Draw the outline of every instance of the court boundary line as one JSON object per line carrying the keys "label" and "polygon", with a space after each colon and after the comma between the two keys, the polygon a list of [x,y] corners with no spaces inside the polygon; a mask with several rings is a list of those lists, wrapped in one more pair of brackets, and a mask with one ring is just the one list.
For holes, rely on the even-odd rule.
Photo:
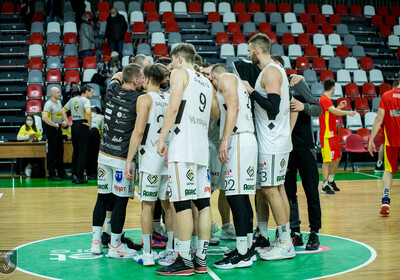
{"label": "court boundary line", "polygon": [[358,172],[360,171],[356,172],[355,173],[363,175],[370,177],[377,178],[377,179],[381,179],[383,178],[375,175],[368,174],[363,172]]}
{"label": "court boundary line", "polygon": [[[377,254],[374,248],[362,242],[352,239],[333,235],[318,233],[320,235],[337,238],[353,242],[365,247],[370,251],[371,255],[367,261],[360,265],[356,267],[340,272],[332,274],[322,276],[314,278],[307,278],[307,280],[321,279],[325,278],[345,274],[357,270],[368,265],[374,261],[377,256]],[[86,233],[82,233],[67,235],[48,238],[43,239],[34,241],[24,244],[18,246],[11,250],[17,250],[26,246],[44,241],[60,238],[67,237],[83,235],[92,233],[91,231]],[[20,271],[24,273],[39,277],[44,277],[42,278],[60,280],[62,279],[42,275],[27,271],[21,268],[17,264],[16,270]],[[221,280],[216,274],[215,272],[211,270],[209,266],[207,266],[208,271],[210,276],[215,280]],[[139,229],[125,229],[128,230],[141,230]],[[302,231],[302,233],[308,233],[306,232]]]}

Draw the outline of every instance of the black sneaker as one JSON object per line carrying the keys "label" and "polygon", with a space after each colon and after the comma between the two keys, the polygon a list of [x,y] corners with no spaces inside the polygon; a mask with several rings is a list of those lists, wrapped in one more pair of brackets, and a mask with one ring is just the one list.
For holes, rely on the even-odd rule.
{"label": "black sneaker", "polygon": [[293,232],[292,230],[291,235],[291,237],[293,241],[293,245],[296,247],[297,246],[302,246],[304,245],[302,237],[302,234],[299,232]]}
{"label": "black sneaker", "polygon": [[128,247],[128,248],[133,249],[137,251],[138,251],[142,250],[143,246],[139,244],[135,244],[131,238],[125,236],[125,232],[124,232],[121,237],[121,243],[125,243]]}
{"label": "black sneaker", "polygon": [[319,238],[317,233],[313,231],[311,231],[308,238],[308,244],[307,242],[305,250],[309,250],[311,251],[318,250],[320,245]]}
{"label": "black sneaker", "polygon": [[269,239],[267,239],[263,236],[260,234],[253,245],[252,244],[251,250],[256,251],[260,248],[263,248],[270,247],[270,244]]}
{"label": "black sneaker", "polygon": [[108,233],[104,232],[103,232],[101,237],[102,245],[104,246],[108,246],[109,242],[110,244],[111,237]]}
{"label": "black sneaker", "polygon": [[73,181],[73,183],[78,184],[86,184],[89,182],[87,180],[80,178],[76,177],[75,181]]}
{"label": "black sneaker", "polygon": [[57,176],[50,176],[52,177],[48,177],[48,181],[62,181],[62,178],[61,178]]}
{"label": "black sneaker", "polygon": [[97,180],[97,176],[94,176],[90,175],[86,177],[88,178],[86,179],[91,180]]}
{"label": "black sneaker", "polygon": [[331,188],[336,192],[341,190],[337,187],[337,186],[335,182],[335,181],[332,182],[328,184],[332,187]]}
{"label": "black sneaker", "polygon": [[260,234],[259,228],[257,226],[256,228],[253,232],[253,241],[255,241],[258,237]]}
{"label": "black sneaker", "polygon": [[214,267],[221,269],[228,269],[239,268],[248,267],[252,265],[253,263],[251,255],[249,249],[245,255],[242,255],[238,253],[237,249],[231,252],[233,253],[223,259],[214,263]]}
{"label": "black sneaker", "polygon": [[157,269],[156,272],[157,274],[167,276],[175,276],[173,275],[185,276],[194,275],[194,265],[192,261],[190,260],[185,259],[178,255],[178,257],[173,264],[172,264],[168,266]]}
{"label": "black sneaker", "polygon": [[332,194],[336,193],[334,191],[330,186],[331,185],[326,185],[322,187],[321,192],[321,193],[328,194]]}
{"label": "black sneaker", "polygon": [[69,175],[65,173],[66,174],[64,174],[58,177],[61,177],[63,181],[64,180],[71,180],[72,178],[73,177]]}
{"label": "black sneaker", "polygon": [[77,179],[77,176],[76,175],[72,175],[72,179],[71,177],[72,183],[75,183]]}
{"label": "black sneaker", "polygon": [[384,164],[382,163],[378,168],[378,165],[375,166],[375,168],[374,172],[375,172],[379,173],[384,172]]}
{"label": "black sneaker", "polygon": [[194,258],[193,262],[194,264],[194,269],[195,273],[197,273],[202,274],[207,273],[207,257],[204,258],[206,259],[202,259],[195,255]]}

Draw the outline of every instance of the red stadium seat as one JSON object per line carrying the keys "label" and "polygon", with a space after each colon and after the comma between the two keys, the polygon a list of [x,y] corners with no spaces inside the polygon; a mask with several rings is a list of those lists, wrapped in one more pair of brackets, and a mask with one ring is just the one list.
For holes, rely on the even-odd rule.
{"label": "red stadium seat", "polygon": [[351,135],[352,135],[352,131],[350,129],[344,128],[339,128],[337,133],[338,133],[339,142],[341,147],[345,147],[345,143],[348,136]]}
{"label": "red stadium seat", "polygon": [[376,97],[376,91],[375,86],[371,83],[364,83],[362,87],[362,93],[363,97],[368,99],[372,99]]}
{"label": "red stadium seat", "polygon": [[289,45],[295,44],[295,39],[293,34],[289,33],[286,33],[282,35],[282,44],[284,48],[288,48]]}
{"label": "red stadium seat", "polygon": [[298,43],[301,47],[305,47],[312,44],[311,43],[310,35],[306,34],[302,33],[304,34],[299,34],[298,37]]}
{"label": "red stadium seat", "polygon": [[349,98],[345,97],[342,97],[337,100],[337,105],[339,105],[343,100],[346,101],[346,106],[341,109],[344,110],[352,110],[351,106],[351,102]]}
{"label": "red stadium seat", "polygon": [[162,16],[162,23],[166,24],[164,23],[171,21],[175,21],[175,16],[173,12],[164,12]]}
{"label": "red stadium seat", "polygon": [[265,2],[264,12],[267,13],[272,13],[277,12],[276,4],[271,2],[267,2],[266,4]]}
{"label": "red stadium seat", "polygon": [[310,59],[316,57],[318,57],[318,50],[316,46],[314,45],[308,45],[310,46],[305,46],[304,52],[304,56]]}
{"label": "red stadium seat", "polygon": [[330,24],[323,24],[321,29],[321,33],[325,35],[333,34],[334,33],[333,26]]}
{"label": "red stadium seat", "polygon": [[132,28],[132,34],[135,35],[146,35],[146,24],[143,22],[134,22]]}
{"label": "red stadium seat", "polygon": [[313,15],[319,14],[320,13],[319,6],[316,4],[308,4],[307,6],[307,10],[308,14]]}
{"label": "red stadium seat", "polygon": [[8,2],[4,2],[2,6],[2,10],[1,14],[4,15],[12,15],[16,12],[15,11],[14,3]]}
{"label": "red stadium seat", "polygon": [[338,57],[343,60],[347,57],[349,56],[349,51],[348,47],[344,45],[341,45],[337,47],[336,52],[337,57]]}
{"label": "red stadium seat", "polygon": [[345,150],[348,154],[348,156],[347,160],[345,164],[344,170],[346,170],[346,166],[349,161],[351,163],[353,172],[355,171],[354,164],[352,158],[352,153],[369,153],[367,152],[369,151],[365,150],[364,145],[362,139],[359,135],[355,134],[352,134],[347,137],[345,146]]}
{"label": "red stadium seat", "polygon": [[168,49],[166,44],[156,44],[154,47],[154,54],[155,58],[158,58],[162,56],[168,56],[169,52],[168,54]]}
{"label": "red stadium seat", "polygon": [[44,16],[43,12],[35,12],[35,16],[32,18],[32,22],[42,22],[43,24],[44,20]]}
{"label": "red stadium seat", "polygon": [[345,96],[350,99],[354,99],[358,97],[360,97],[359,88],[357,84],[353,83],[348,83],[345,87]]}
{"label": "red stadium seat", "polygon": [[96,57],[90,56],[83,58],[83,69],[96,69],[98,68],[97,63]]}
{"label": "red stadium seat", "polygon": [[42,99],[43,96],[42,91],[42,86],[37,84],[30,84],[28,87],[27,94],[27,98],[30,99]]}
{"label": "red stadium seat", "polygon": [[102,1],[98,2],[98,8],[97,12],[100,14],[104,12],[109,12],[110,10],[110,5],[108,1]]}
{"label": "red stadium seat", "polygon": [[157,11],[156,7],[156,3],[152,1],[146,1],[145,3],[144,1],[143,12],[146,13],[155,12]]}
{"label": "red stadium seat", "polygon": [[[361,128],[357,130],[357,135],[359,135],[362,139],[364,146],[365,147],[367,147],[369,140],[371,132],[369,129],[365,128]],[[377,148],[379,148],[378,146]]]}
{"label": "red stadium seat", "polygon": [[102,54],[103,58],[105,56],[109,56],[111,55],[111,51],[110,47],[108,43],[102,43]]}
{"label": "red stadium seat", "polygon": [[303,13],[301,14],[300,15],[299,22],[303,24],[304,25],[313,23],[312,20],[311,15],[307,13]]}
{"label": "red stadium seat", "polygon": [[217,12],[209,12],[207,18],[207,22],[208,24],[212,24],[214,22],[221,22],[220,14]]}
{"label": "red stadium seat", "polygon": [[319,72],[320,72],[327,69],[325,59],[321,57],[314,57],[312,61],[312,67],[314,71]]}
{"label": "red stadium seat", "polygon": [[386,92],[391,90],[392,88],[390,84],[386,83],[382,83],[379,87],[379,95],[381,96]]}
{"label": "red stadium seat", "polygon": [[345,5],[341,4],[337,5],[336,6],[336,10],[335,14],[339,14],[337,15],[342,16],[347,17],[348,15],[347,7]]}
{"label": "red stadium seat", "polygon": [[327,79],[334,79],[334,76],[332,71],[330,70],[322,70],[320,73],[320,81],[322,82],[326,80]]}
{"label": "red stadium seat", "polygon": [[279,6],[279,13],[283,14],[285,13],[289,13],[291,12],[291,8],[289,3],[280,3]]}
{"label": "red stadium seat", "polygon": [[155,12],[148,12],[146,16],[146,21],[148,22],[159,21],[159,16],[158,12],[154,11]]}
{"label": "red stadium seat", "polygon": [[303,71],[310,68],[308,59],[305,57],[297,57],[296,60],[296,70],[300,72],[304,72]]}
{"label": "red stadium seat", "polygon": [[29,61],[29,70],[38,70],[43,71],[43,59],[40,57],[32,57]]}
{"label": "red stadium seat", "polygon": [[389,15],[388,8],[385,6],[378,6],[377,13],[377,15],[384,16]]}
{"label": "red stadium seat", "polygon": [[200,2],[190,2],[189,5],[189,9],[188,11],[190,15],[201,15],[202,13],[201,6]]}
{"label": "red stadium seat", "polygon": [[391,15],[397,17],[399,17],[400,15],[400,7],[396,6],[392,6],[391,11]]}
{"label": "red stadium seat", "polygon": [[65,70],[69,70],[78,69],[79,71],[79,62],[77,57],[75,56],[70,56],[65,58],[65,64],[64,68]]}
{"label": "red stadium seat", "polygon": [[319,33],[318,26],[316,24],[312,23],[311,24],[307,24],[306,29],[306,34],[312,35],[315,34]]}
{"label": "red stadium seat", "polygon": [[240,33],[240,27],[239,23],[233,22],[229,22],[231,23],[228,23],[227,29],[227,33],[229,34]]}
{"label": "red stadium seat", "polygon": [[355,110],[359,113],[361,114],[365,114],[370,111],[369,105],[368,104],[368,100],[365,98],[361,97],[357,97],[355,100]]}
{"label": "red stadium seat", "polygon": [[27,100],[26,113],[29,114],[37,114],[42,112],[42,101],[39,99],[29,99]]}
{"label": "red stadium seat", "polygon": [[242,43],[246,43],[246,39],[244,34],[242,33],[234,33],[232,36],[232,43],[236,48],[237,46],[238,45]]}
{"label": "red stadium seat", "polygon": [[385,17],[385,24],[391,26],[397,25],[398,24],[395,16],[393,15],[389,15]]}
{"label": "red stadium seat", "polygon": [[341,24],[341,20],[339,15],[335,14],[333,14],[329,16],[329,23],[332,25],[336,25]]}
{"label": "red stadium seat", "polygon": [[47,71],[46,79],[46,83],[48,84],[51,83],[62,84],[61,75],[61,71],[56,69],[51,69]]}
{"label": "red stadium seat", "polygon": [[128,32],[126,32],[124,36],[124,40],[123,43],[132,43],[132,41],[131,34]]}
{"label": "red stadium seat", "polygon": [[271,42],[271,44],[278,44],[278,39],[276,34],[272,32],[270,32],[266,33],[266,34],[269,38]]}
{"label": "red stadium seat", "polygon": [[363,57],[362,59],[361,57],[360,65],[362,69],[363,70],[367,72],[368,72],[373,69],[374,69],[374,66],[373,61],[371,57]]}
{"label": "red stadium seat", "polygon": [[239,14],[238,18],[238,22],[241,26],[242,25],[246,22],[251,22],[251,18],[250,14],[246,12],[243,12]]}
{"label": "red stadium seat", "polygon": [[216,39],[216,46],[220,47],[223,44],[228,44],[230,43],[229,36],[227,33],[223,32],[219,32],[218,34],[217,32]]}
{"label": "red stadium seat", "polygon": [[336,116],[336,126],[339,128],[343,128],[344,126],[343,120],[342,116]]}
{"label": "red stadium seat", "polygon": [[167,23],[166,21],[165,28],[165,32],[167,35],[172,32],[179,32],[178,23],[175,21],[168,21]]}
{"label": "red stadium seat", "polygon": [[98,21],[101,22],[106,22],[108,17],[109,17],[109,11],[104,11],[99,14],[99,18]]}
{"label": "red stadium seat", "polygon": [[239,14],[243,12],[246,12],[246,7],[245,3],[239,2],[235,2],[233,8],[233,12],[238,15]]}
{"label": "red stadium seat", "polygon": [[259,25],[259,32],[262,33],[266,34],[267,33],[272,32],[271,25],[270,23],[266,22],[261,22]]}
{"label": "red stadium seat", "polygon": [[70,32],[65,34],[64,35],[64,44],[78,44],[77,37],[76,33]]}
{"label": "red stadium seat", "polygon": [[257,34],[258,33],[250,33],[248,37],[248,40],[250,40],[253,36]]}
{"label": "red stadium seat", "polygon": [[297,74],[299,73],[295,70],[293,69],[287,69],[286,71],[285,69],[286,75]]}
{"label": "red stadium seat", "polygon": [[38,44],[43,45],[44,43],[44,39],[42,34],[40,33],[32,33],[30,37],[30,42],[31,46],[33,44]]}
{"label": "red stadium seat", "polygon": [[47,47],[47,54],[46,52],[47,57],[52,56],[61,56],[61,52],[60,45],[50,45],[48,46]]}
{"label": "red stadium seat", "polygon": [[390,35],[392,34],[391,29],[391,27],[387,25],[381,25],[380,28],[380,32],[379,30],[380,35],[382,38],[386,38]]}
{"label": "red stadium seat", "polygon": [[326,20],[326,16],[323,14],[316,14],[314,18],[314,23],[318,25],[318,26],[322,26],[323,24],[327,23]]}
{"label": "red stadium seat", "polygon": [[355,17],[362,17],[362,10],[361,6],[357,5],[351,5],[350,10],[350,16]]}
{"label": "red stadium seat", "polygon": [[65,73],[65,85],[67,85],[71,83],[71,82],[75,82],[79,84],[80,84],[80,78],[79,71],[77,70],[66,70]]}
{"label": "red stadium seat", "polygon": [[248,8],[248,13],[253,14],[259,12],[261,12],[260,5],[259,3],[253,2],[254,3],[249,3]]}
{"label": "red stadium seat", "polygon": [[21,5],[19,4],[17,4],[16,15],[21,15]]}
{"label": "red stadium seat", "polygon": [[383,20],[381,15],[373,15],[371,19],[371,26],[377,28],[379,28],[382,24],[383,26]]}

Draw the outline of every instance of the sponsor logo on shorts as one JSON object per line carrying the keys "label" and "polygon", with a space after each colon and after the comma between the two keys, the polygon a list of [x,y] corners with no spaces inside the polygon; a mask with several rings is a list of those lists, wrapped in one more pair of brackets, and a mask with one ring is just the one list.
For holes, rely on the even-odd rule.
{"label": "sponsor logo on shorts", "polygon": [[171,183],[172,182],[172,178],[171,175],[168,175],[168,183]]}
{"label": "sponsor logo on shorts", "polygon": [[129,110],[127,108],[123,107],[119,107],[119,109],[120,111],[129,112]]}
{"label": "sponsor logo on shorts", "polygon": [[157,191],[153,192],[148,191],[144,190],[143,191],[143,196],[148,197],[157,197],[158,193],[157,195]]}
{"label": "sponsor logo on shorts", "polygon": [[116,171],[115,176],[116,181],[119,183],[123,181],[123,172],[121,171]]}
{"label": "sponsor logo on shorts", "polygon": [[172,196],[172,190],[170,186],[168,185],[166,193],[167,196],[170,197]]}
{"label": "sponsor logo on shorts", "polygon": [[185,192],[185,196],[196,195],[196,189],[186,189]]}
{"label": "sponsor logo on shorts", "polygon": [[114,184],[114,189],[118,192],[125,192],[126,188],[127,187],[123,187],[115,185]]}
{"label": "sponsor logo on shorts", "polygon": [[211,193],[211,187],[207,186],[206,188],[205,186],[204,192],[207,193]]}
{"label": "sponsor logo on shorts", "polygon": [[154,185],[155,184],[157,183],[159,179],[158,176],[154,175],[149,175],[147,178],[147,179],[150,183]]}
{"label": "sponsor logo on shorts", "polygon": [[282,176],[277,176],[276,181],[278,182],[286,180],[285,179],[285,175],[280,175]]}
{"label": "sponsor logo on shorts", "polygon": [[122,142],[123,138],[122,140],[122,137],[117,138],[115,135],[114,135],[112,139],[113,142],[117,142],[118,143]]}
{"label": "sponsor logo on shorts", "polygon": [[129,193],[132,193],[133,191],[133,185],[131,182],[129,185]]}
{"label": "sponsor logo on shorts", "polygon": [[225,170],[224,172],[224,176],[226,176],[227,177],[232,176],[232,171],[230,168],[229,170]]}
{"label": "sponsor logo on shorts", "polygon": [[99,184],[98,187],[98,189],[103,189],[104,190],[108,188],[108,184]]}
{"label": "sponsor logo on shorts", "polygon": [[207,175],[207,181],[210,182],[210,173],[209,168],[207,168],[207,172],[206,177]]}
{"label": "sponsor logo on shorts", "polygon": [[211,176],[220,176],[220,172],[211,172]]}
{"label": "sponsor logo on shorts", "polygon": [[194,176],[195,177],[194,173],[192,169],[189,169],[186,174],[187,179],[191,182],[195,181],[194,180]]}
{"label": "sponsor logo on shorts", "polygon": [[114,104],[111,102],[109,101],[105,104],[111,108],[114,108]]}
{"label": "sponsor logo on shorts", "polygon": [[151,139],[151,145],[154,147],[158,146],[158,140],[152,141]]}
{"label": "sponsor logo on shorts", "polygon": [[104,169],[100,168],[98,168],[98,178],[100,179],[105,177],[106,173],[106,171]]}
{"label": "sponsor logo on shorts", "polygon": [[105,112],[107,113],[105,114],[110,114],[111,115],[113,111],[114,110],[112,110],[108,108],[106,108]]}
{"label": "sponsor logo on shorts", "polygon": [[251,177],[254,177],[254,172],[255,174],[254,170],[254,166],[249,166],[247,170],[247,174]]}
{"label": "sponsor logo on shorts", "polygon": [[244,184],[244,188],[245,192],[247,190],[254,190],[255,189],[255,185],[252,185]]}
{"label": "sponsor logo on shorts", "polygon": [[266,162],[262,162],[264,163],[259,163],[259,168],[266,168],[267,164]]}
{"label": "sponsor logo on shorts", "polygon": [[196,117],[192,116],[189,115],[190,124],[191,123],[195,123],[195,118]]}
{"label": "sponsor logo on shorts", "polygon": [[282,161],[280,163],[281,168],[284,168],[286,164],[286,163],[285,159],[282,159]]}
{"label": "sponsor logo on shorts", "polygon": [[117,117],[120,118],[126,119],[127,117],[124,113],[118,112],[117,113]]}

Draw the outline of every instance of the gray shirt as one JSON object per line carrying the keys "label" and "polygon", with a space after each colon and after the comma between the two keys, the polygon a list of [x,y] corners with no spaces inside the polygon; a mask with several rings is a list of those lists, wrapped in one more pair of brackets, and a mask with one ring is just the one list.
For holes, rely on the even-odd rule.
{"label": "gray shirt", "polygon": [[92,116],[92,124],[91,128],[97,128],[99,130],[99,134],[102,130],[103,132],[103,126],[104,122],[103,118],[100,115],[96,114],[93,113]]}
{"label": "gray shirt", "polygon": [[87,118],[85,109],[89,108],[90,110],[91,106],[89,99],[85,97],[81,96],[77,96],[72,98],[71,98],[64,107],[64,110],[69,111],[71,111],[72,120],[86,120]]}
{"label": "gray shirt", "polygon": [[55,123],[61,124],[62,122],[62,116],[61,112],[62,108],[62,105],[60,100],[57,100],[57,102],[54,102],[54,101],[50,99],[45,103],[43,111],[44,112],[48,113],[49,119],[53,121]]}

